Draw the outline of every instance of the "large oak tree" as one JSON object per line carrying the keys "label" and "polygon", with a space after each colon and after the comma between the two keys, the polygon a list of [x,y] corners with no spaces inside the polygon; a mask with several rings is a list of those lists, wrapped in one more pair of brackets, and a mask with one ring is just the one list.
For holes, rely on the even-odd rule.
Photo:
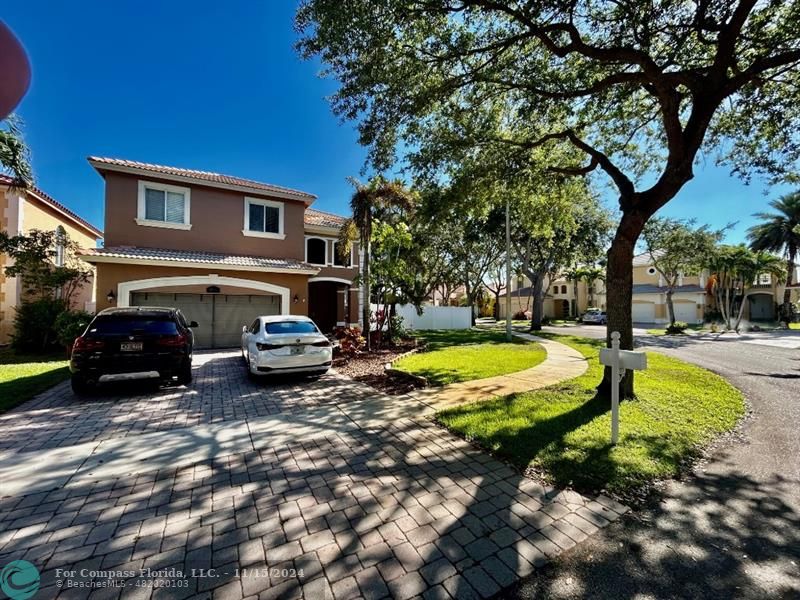
{"label": "large oak tree", "polygon": [[[575,175],[603,173],[618,195],[621,216],[607,259],[608,331],[619,330],[623,348],[632,348],[631,298],[633,250],[646,222],[691,180],[695,163],[704,154],[712,154],[746,177],[759,171],[777,175],[796,163],[800,149],[794,127],[800,108],[800,24],[800,0],[671,0],[649,1],[619,0],[305,0],[298,11],[299,51],[306,57],[318,57],[342,86],[332,99],[335,111],[344,118],[359,120],[360,141],[370,148],[371,163],[380,170],[393,162],[397,147],[412,156],[411,164],[419,168],[457,148],[493,143],[522,150],[552,149],[551,171]],[[584,160],[562,162],[565,145],[581,154]],[[623,380],[623,394],[633,395],[633,379],[631,374]]]}

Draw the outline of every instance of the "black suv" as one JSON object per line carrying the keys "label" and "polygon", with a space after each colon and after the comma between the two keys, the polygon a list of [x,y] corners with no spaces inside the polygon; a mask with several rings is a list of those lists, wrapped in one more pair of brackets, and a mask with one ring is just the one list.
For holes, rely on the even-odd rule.
{"label": "black suv", "polygon": [[194,338],[192,328],[197,326],[197,322],[188,323],[182,313],[174,308],[148,307],[108,308],[97,314],[85,331],[74,343],[71,354],[72,390],[79,394],[90,391],[97,383],[147,379],[184,384],[191,382],[191,366]]}

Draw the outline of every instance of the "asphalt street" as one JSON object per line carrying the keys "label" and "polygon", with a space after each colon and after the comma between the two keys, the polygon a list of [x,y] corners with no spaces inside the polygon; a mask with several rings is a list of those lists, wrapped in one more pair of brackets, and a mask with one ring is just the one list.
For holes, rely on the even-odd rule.
{"label": "asphalt street", "polygon": [[[708,456],[684,480],[668,482],[656,502],[618,522],[561,557],[505,595],[512,598],[800,598],[800,380],[800,337],[789,332],[741,337],[689,336],[681,338],[638,336],[637,345],[669,354],[719,373],[746,394],[751,412],[736,432],[717,443]],[[605,337],[604,327],[573,327],[568,333]]]}

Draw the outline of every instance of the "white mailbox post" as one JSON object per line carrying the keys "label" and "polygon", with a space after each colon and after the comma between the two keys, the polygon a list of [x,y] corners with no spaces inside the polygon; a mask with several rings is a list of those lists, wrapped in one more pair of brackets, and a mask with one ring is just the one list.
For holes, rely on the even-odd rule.
{"label": "white mailbox post", "polygon": [[626,370],[645,370],[647,366],[646,353],[620,350],[620,333],[614,330],[611,334],[611,348],[603,348],[600,353],[600,360],[601,364],[612,367],[612,427],[611,438],[612,444],[616,445],[618,441],[619,429],[619,385],[624,375]]}

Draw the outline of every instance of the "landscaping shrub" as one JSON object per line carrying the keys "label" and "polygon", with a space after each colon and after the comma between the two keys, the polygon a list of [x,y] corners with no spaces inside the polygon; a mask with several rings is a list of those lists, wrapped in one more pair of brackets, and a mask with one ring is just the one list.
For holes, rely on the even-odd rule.
{"label": "landscaping shrub", "polygon": [[67,309],[65,303],[62,299],[43,298],[35,300],[24,302],[17,307],[14,322],[14,332],[12,336],[12,346],[16,352],[45,353],[53,351],[58,343],[58,339],[55,329],[55,323],[58,316]]}
{"label": "landscaping shrub", "polygon": [[68,310],[61,313],[56,319],[54,325],[54,329],[59,343],[68,350],[71,348],[76,338],[80,336],[92,320],[93,315],[84,311],[78,311]]}
{"label": "landscaping shrub", "polygon": [[357,355],[363,351],[366,341],[359,328],[349,327],[337,327],[334,331],[334,335],[339,343],[339,352],[343,355],[349,358]]}
{"label": "landscaping shrub", "polygon": [[526,320],[527,316],[525,311],[520,310],[516,312],[515,312],[512,318],[514,320]]}
{"label": "landscaping shrub", "polygon": [[666,333],[672,335],[678,334],[682,334],[688,327],[688,323],[680,321],[676,321],[672,324],[666,328]]}
{"label": "landscaping shrub", "polygon": [[404,325],[404,320],[402,316],[394,314],[390,317],[389,326],[389,333],[390,331],[392,340],[401,339],[406,339],[410,337],[408,330]]}

